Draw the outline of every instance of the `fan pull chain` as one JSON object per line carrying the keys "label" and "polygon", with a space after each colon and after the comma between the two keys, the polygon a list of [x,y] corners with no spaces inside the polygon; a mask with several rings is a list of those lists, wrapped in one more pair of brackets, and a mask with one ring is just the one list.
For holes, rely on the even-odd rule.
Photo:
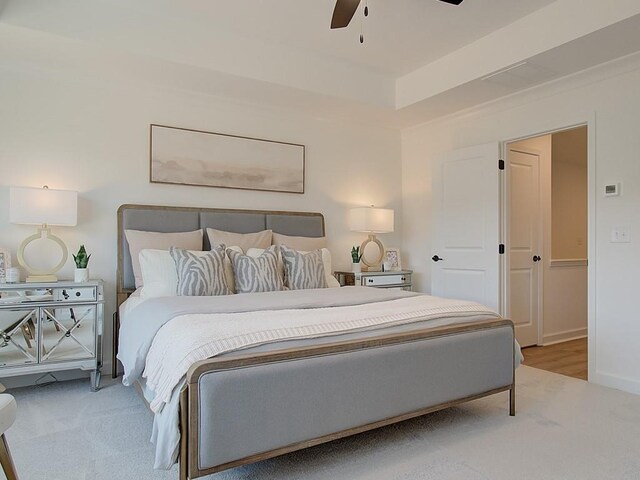
{"label": "fan pull chain", "polygon": [[[361,26],[360,43],[363,44],[364,42],[364,37],[363,33],[364,25],[364,21],[361,21]],[[368,17],[369,12],[368,5],[368,0],[365,0],[364,15],[364,17]]]}

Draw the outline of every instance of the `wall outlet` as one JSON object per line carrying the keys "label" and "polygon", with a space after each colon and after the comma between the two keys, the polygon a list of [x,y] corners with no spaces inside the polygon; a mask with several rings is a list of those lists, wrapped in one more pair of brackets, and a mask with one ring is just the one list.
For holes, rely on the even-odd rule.
{"label": "wall outlet", "polygon": [[630,226],[617,226],[612,229],[611,236],[611,243],[631,243],[630,232]]}

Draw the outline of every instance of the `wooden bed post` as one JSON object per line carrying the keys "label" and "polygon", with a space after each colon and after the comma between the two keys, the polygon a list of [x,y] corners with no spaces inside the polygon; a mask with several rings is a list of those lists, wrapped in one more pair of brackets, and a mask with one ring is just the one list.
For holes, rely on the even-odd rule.
{"label": "wooden bed post", "polygon": [[118,303],[116,310],[113,314],[112,321],[113,319],[112,328],[112,377],[113,379],[117,378],[118,374],[117,358],[118,348],[119,317],[118,309],[119,307]]}
{"label": "wooden bed post", "polygon": [[[509,390],[509,416],[515,416],[516,412],[516,405],[515,407],[516,399],[515,395],[516,383],[516,367],[517,369],[516,360],[516,349],[514,345],[513,354],[513,367],[512,382],[511,386]],[[513,339],[515,343],[515,326],[512,321],[511,326],[513,334]]]}
{"label": "wooden bed post", "polygon": [[509,391],[509,415],[511,416],[515,416],[516,412],[515,403],[515,382],[514,382]]}
{"label": "wooden bed post", "polygon": [[179,464],[179,476],[180,480],[189,480],[189,474],[188,470],[189,462],[189,452],[188,445],[189,439],[188,416],[188,387],[186,384],[182,389],[180,393],[180,441]]}

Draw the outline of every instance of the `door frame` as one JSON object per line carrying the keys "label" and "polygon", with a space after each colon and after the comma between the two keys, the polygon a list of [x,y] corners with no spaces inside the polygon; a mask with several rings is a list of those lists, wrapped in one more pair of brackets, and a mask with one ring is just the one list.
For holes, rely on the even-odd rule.
{"label": "door frame", "polygon": [[[587,180],[588,184],[587,229],[587,240],[588,244],[587,255],[588,266],[587,270],[588,282],[587,293],[588,297],[587,314],[588,350],[588,380],[592,382],[596,375],[596,308],[597,304],[596,289],[596,200],[597,196],[596,173],[596,114],[593,110],[586,118],[582,115],[564,122],[556,122],[552,120],[549,124],[536,128],[523,129],[521,134],[500,141],[502,158],[506,159],[508,144],[519,141],[572,129],[583,126],[587,126]],[[506,167],[500,181],[500,242],[506,245],[508,228],[507,179],[508,173]],[[507,287],[509,278],[507,255],[500,255],[499,279],[500,313],[504,315],[507,311],[508,293]]]}
{"label": "door frame", "polygon": [[[509,150],[508,146],[514,142],[504,142],[502,149],[505,167],[503,178],[504,182],[504,208],[503,206],[504,217],[500,216],[504,226],[504,235],[505,253],[502,260],[504,264],[503,306],[503,310],[507,316],[511,315],[509,302],[510,296],[510,250],[508,246],[510,243],[510,229],[508,223],[510,216],[510,185]],[[542,342],[543,336],[544,276],[544,268],[539,268],[537,279],[538,302],[537,310],[538,314],[536,330],[536,339],[538,345]],[[541,183],[540,181],[542,169],[539,161],[538,167],[538,239],[539,251],[544,261],[546,253],[544,250],[544,211],[542,197],[540,194],[541,188]],[[522,153],[538,156],[538,160],[542,157],[542,152],[533,148],[521,148],[516,150]],[[536,135],[528,138],[535,138],[542,135]],[[543,267],[540,263],[539,267]]]}

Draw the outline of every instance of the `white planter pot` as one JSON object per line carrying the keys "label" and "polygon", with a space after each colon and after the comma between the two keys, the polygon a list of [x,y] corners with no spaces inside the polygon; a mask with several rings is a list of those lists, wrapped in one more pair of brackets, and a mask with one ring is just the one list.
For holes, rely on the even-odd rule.
{"label": "white planter pot", "polygon": [[74,271],[74,282],[85,282],[89,281],[89,269],[87,268],[76,268]]}
{"label": "white planter pot", "polygon": [[359,263],[352,263],[352,272],[355,273],[361,273],[362,269],[361,264]]}
{"label": "white planter pot", "polygon": [[8,268],[5,273],[5,278],[7,283],[19,283],[20,281],[20,270],[16,267],[11,267],[13,268]]}

